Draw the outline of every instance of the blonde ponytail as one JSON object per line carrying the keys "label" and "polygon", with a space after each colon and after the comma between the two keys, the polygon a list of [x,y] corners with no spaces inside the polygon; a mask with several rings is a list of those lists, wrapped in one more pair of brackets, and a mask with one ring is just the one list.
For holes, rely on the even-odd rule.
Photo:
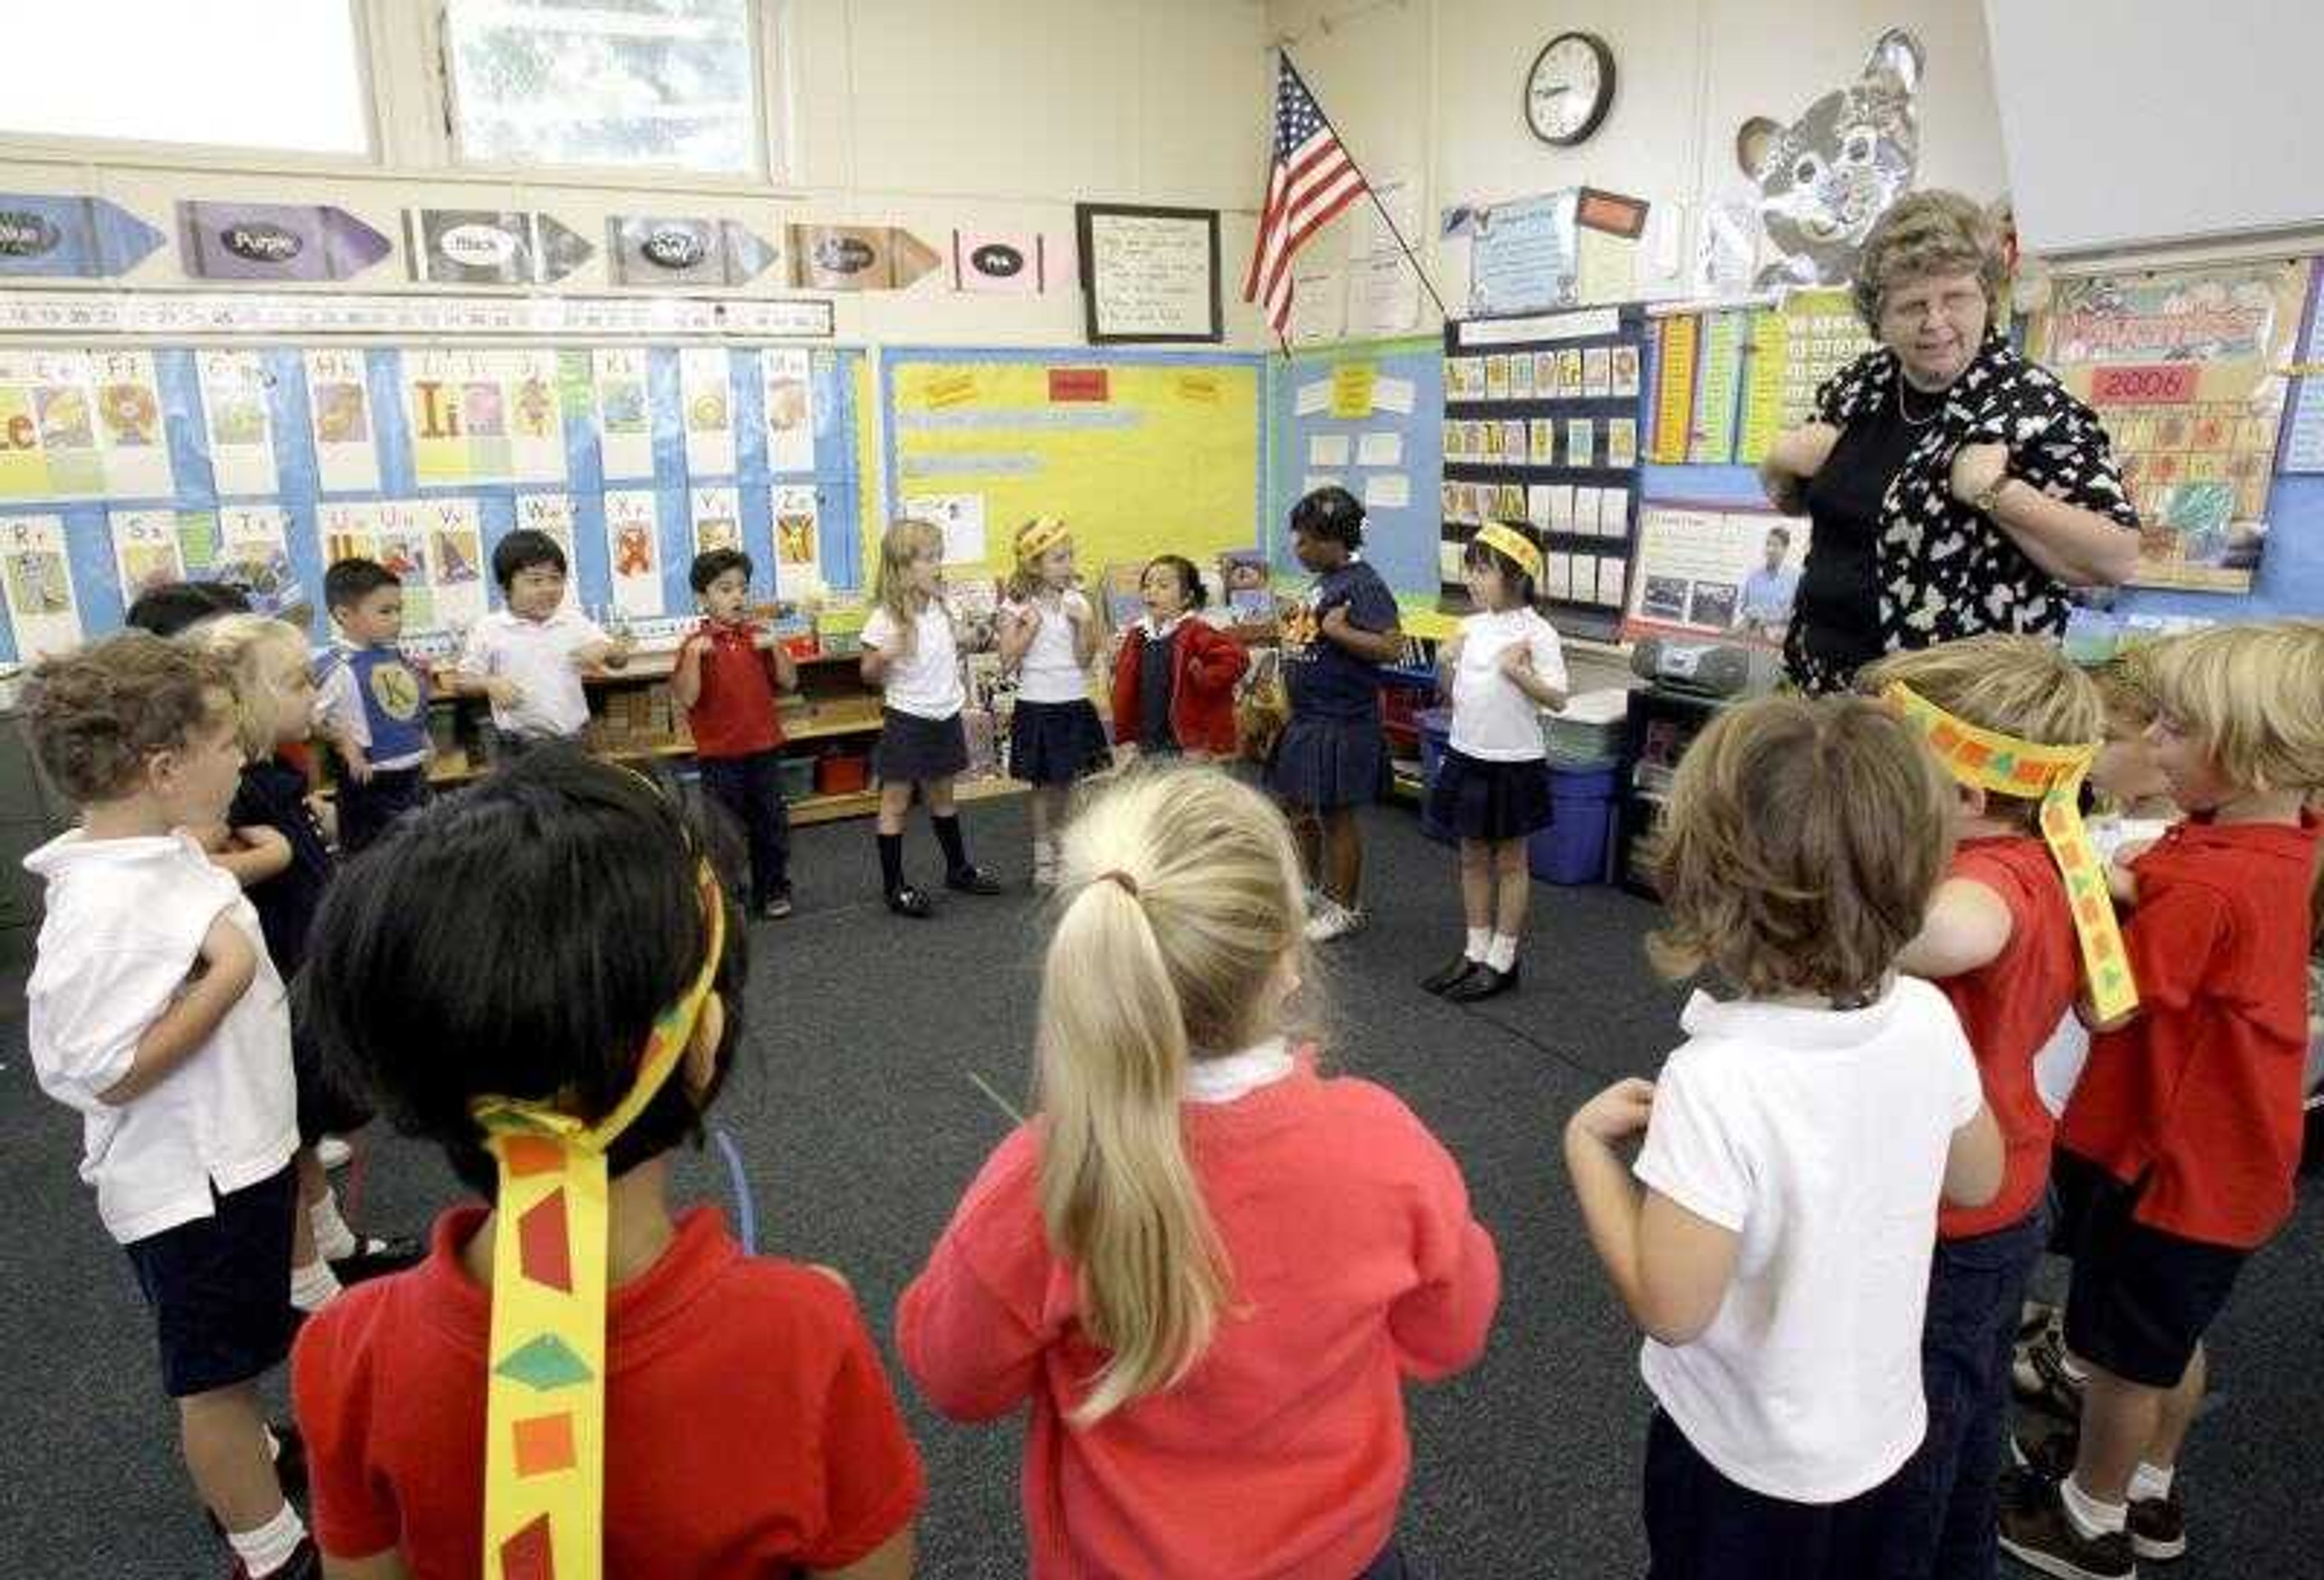
{"label": "blonde ponytail", "polygon": [[1287,831],[1273,805],[1216,769],[1176,767],[1132,775],[1085,808],[1065,837],[1060,888],[1069,897],[1046,958],[1038,1054],[1045,1124],[1039,1195],[1050,1244],[1078,1270],[1085,1334],[1111,1355],[1070,1419],[1082,1427],[1181,1380],[1205,1352],[1231,1292],[1231,1272],[1184,1147],[1179,1110],[1192,1051],[1231,1052],[1268,1034],[1269,985],[1301,945],[1298,868]]}

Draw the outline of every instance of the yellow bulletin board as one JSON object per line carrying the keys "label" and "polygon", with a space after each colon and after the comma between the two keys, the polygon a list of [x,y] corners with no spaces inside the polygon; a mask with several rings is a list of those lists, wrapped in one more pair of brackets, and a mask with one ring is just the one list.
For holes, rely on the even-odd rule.
{"label": "yellow bulletin board", "polygon": [[[959,505],[949,519],[973,516],[981,528],[982,556],[965,552],[948,574],[1006,574],[1014,531],[1034,515],[1056,515],[1069,523],[1084,575],[1109,564],[1175,551],[1204,564],[1220,551],[1254,547],[1259,540],[1261,464],[1261,358],[1210,354],[1071,354],[937,351],[890,354],[881,368],[888,446],[885,496],[890,515],[901,515],[912,501],[939,500]],[[866,566],[877,565],[876,541],[867,543]],[[867,519],[867,535],[876,540],[881,523]]]}

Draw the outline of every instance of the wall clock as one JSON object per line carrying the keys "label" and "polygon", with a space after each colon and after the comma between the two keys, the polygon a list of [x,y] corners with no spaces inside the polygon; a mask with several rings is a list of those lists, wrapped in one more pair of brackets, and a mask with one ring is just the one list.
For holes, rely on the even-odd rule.
{"label": "wall clock", "polygon": [[1525,85],[1525,113],[1529,130],[1543,142],[1560,147],[1582,143],[1597,131],[1609,110],[1616,86],[1616,63],[1610,49],[1598,34],[1570,31],[1551,40],[1536,58]]}

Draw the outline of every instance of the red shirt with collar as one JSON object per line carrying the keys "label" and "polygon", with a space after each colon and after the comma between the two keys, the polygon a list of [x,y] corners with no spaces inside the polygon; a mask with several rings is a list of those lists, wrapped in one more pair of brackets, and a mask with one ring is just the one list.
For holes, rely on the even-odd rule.
{"label": "red shirt with collar", "polygon": [[744,757],[774,749],[783,739],[778,715],[772,657],[755,644],[764,629],[752,621],[726,624],[706,619],[686,643],[704,648],[700,665],[701,692],[687,717],[698,757],[718,758]]}
{"label": "red shirt with collar", "polygon": [[1983,1092],[2005,1142],[2006,1158],[2003,1183],[1990,1203],[1976,1208],[1940,1208],[1940,1237],[1962,1240],[2008,1226],[2034,1209],[2047,1183],[2055,1124],[2034,1079],[2034,1058],[2071,1008],[2083,979],[2080,954],[2065,887],[2054,857],[2042,840],[2026,835],[1965,840],[1957,850],[1949,876],[1983,886],[2006,907],[2011,922],[2011,936],[2001,952],[1985,966],[1935,983],[1952,1004],[1978,1061]]}
{"label": "red shirt with collar", "polygon": [[2310,892],[2320,832],[2318,816],[2309,813],[2300,826],[2190,821],[2173,826],[2134,867],[2140,897],[2124,932],[2142,1003],[2139,1016],[2122,1031],[2098,1035],[2062,1122],[2060,1144],[2126,1183],[2147,1175],[2135,1220],[2187,1239],[2243,1249],[2261,1246],[2289,1216],[2301,1143]]}
{"label": "red shirt with collar", "polygon": [[[1238,745],[1234,712],[1234,687],[1250,662],[1240,642],[1190,613],[1181,619],[1168,640],[1172,640],[1170,724],[1181,749],[1231,756]],[[1138,743],[1141,731],[1140,666],[1148,633],[1142,620],[1127,629],[1117,654],[1111,693],[1111,715],[1115,740],[1128,744]]]}
{"label": "red shirt with collar", "polygon": [[[604,1572],[610,1575],[759,1575],[846,1566],[874,1552],[912,1520],[925,1495],[921,1466],[852,1296],[835,1281],[795,1263],[743,1254],[715,1208],[696,1208],[678,1217],[673,1240],[645,1274],[612,1290],[608,1302],[604,1463]],[[398,1549],[412,1580],[472,1580],[482,1573],[489,1295],[462,1270],[461,1249],[479,1229],[485,1209],[471,1204],[438,1217],[429,1258],[412,1271],[351,1288],[306,1323],[293,1353],[292,1397],[309,1459],[314,1537],[327,1557],[355,1558]]]}

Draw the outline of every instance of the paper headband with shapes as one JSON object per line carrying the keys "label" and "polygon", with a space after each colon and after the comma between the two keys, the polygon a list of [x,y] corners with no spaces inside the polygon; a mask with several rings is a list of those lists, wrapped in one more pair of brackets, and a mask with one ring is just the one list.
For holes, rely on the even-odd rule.
{"label": "paper headband with shapes", "polygon": [[1494,521],[1483,527],[1475,535],[1475,539],[1499,552],[1511,560],[1536,583],[1541,581],[1544,563],[1540,548],[1515,528]]}
{"label": "paper headband with shapes", "polygon": [[1052,517],[1040,517],[1033,519],[1019,529],[1016,539],[1015,551],[1019,563],[1030,563],[1069,539],[1069,528],[1062,519]]}
{"label": "paper headband with shapes", "polygon": [[1884,689],[1882,697],[1920,733],[1955,780],[1962,785],[2041,802],[2041,831],[2064,879],[2093,1006],[2101,1020],[2114,1020],[2135,1008],[2139,999],[2100,859],[2089,841],[2078,805],[2079,790],[2098,750],[2097,744],[2058,746],[2026,741],[1970,723],[1935,705],[1899,681]]}

